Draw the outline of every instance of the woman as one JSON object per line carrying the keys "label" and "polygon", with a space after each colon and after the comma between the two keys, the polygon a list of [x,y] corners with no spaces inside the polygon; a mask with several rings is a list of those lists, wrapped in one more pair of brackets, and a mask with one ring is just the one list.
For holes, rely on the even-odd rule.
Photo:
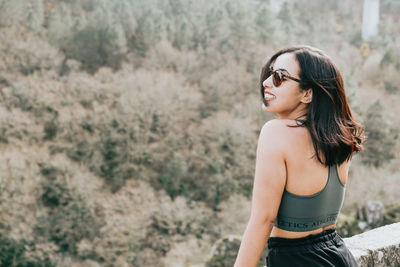
{"label": "woman", "polygon": [[270,58],[262,70],[260,80],[261,93],[264,111],[276,114],[279,118],[267,122],[261,130],[258,142],[251,215],[241,243],[235,266],[256,266],[260,258],[267,241],[269,250],[267,258],[267,266],[335,266],[357,266],[356,261],[336,232],[335,224],[343,202],[349,167],[352,154],[363,149],[362,144],[365,139],[362,126],[353,118],[346,99],[342,77],[337,68],[329,57],[320,50],[307,46],[294,46],[280,50]]}

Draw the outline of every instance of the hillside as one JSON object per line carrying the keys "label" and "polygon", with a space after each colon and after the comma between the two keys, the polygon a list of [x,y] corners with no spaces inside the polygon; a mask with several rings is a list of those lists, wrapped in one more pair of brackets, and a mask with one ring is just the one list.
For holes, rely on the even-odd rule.
{"label": "hillside", "polygon": [[386,206],[397,204],[400,197],[400,142],[398,136],[400,121],[400,26],[397,22],[400,6],[395,0],[382,0],[379,35],[368,42],[361,41],[361,1],[295,1],[284,5],[279,13],[272,13],[267,2],[231,0],[216,1],[154,0],[81,0],[0,0],[0,152],[0,265],[11,266],[185,266],[205,262],[215,241],[228,234],[241,235],[248,220],[258,134],[264,123],[273,117],[261,110],[258,80],[261,67],[269,55],[282,46],[304,43],[321,48],[333,58],[342,72],[352,110],[365,126],[369,138],[365,150],[353,158],[343,211],[343,220],[356,217],[357,205],[364,205],[367,200],[379,200]]}

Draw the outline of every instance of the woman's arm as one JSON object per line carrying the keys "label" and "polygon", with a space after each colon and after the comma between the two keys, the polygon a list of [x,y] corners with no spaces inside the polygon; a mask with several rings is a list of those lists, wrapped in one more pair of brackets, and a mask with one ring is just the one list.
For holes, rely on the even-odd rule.
{"label": "woman's arm", "polygon": [[266,123],[261,130],[258,142],[257,149],[255,175],[253,189],[251,215],[248,224],[244,233],[236,261],[234,267],[249,267],[256,266],[260,258],[271,232],[280,204],[281,198],[286,182],[286,171],[284,151],[285,141],[285,127],[284,123],[278,120],[273,120]]}

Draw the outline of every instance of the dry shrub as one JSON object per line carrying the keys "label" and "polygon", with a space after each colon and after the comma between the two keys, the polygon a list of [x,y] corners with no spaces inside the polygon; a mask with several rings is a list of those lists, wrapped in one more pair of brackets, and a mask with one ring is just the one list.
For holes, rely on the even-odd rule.
{"label": "dry shrub", "polygon": [[12,1],[2,0],[0,3],[0,27],[5,26],[19,26],[27,28],[31,30],[36,33],[40,33],[43,29],[42,27],[44,22],[44,13],[43,0],[28,0],[24,1],[18,0]]}
{"label": "dry shrub", "polygon": [[379,74],[381,72],[380,65],[379,65],[383,57],[383,54],[377,51],[375,51],[375,52],[368,56],[365,61],[361,68],[361,72],[359,76],[361,81],[362,81],[364,86],[374,86],[379,84],[382,80]]}
{"label": "dry shrub", "polygon": [[1,0],[0,3],[0,27],[16,25],[20,24],[23,22],[24,14],[26,10],[26,8],[23,0],[17,0],[13,1]]}
{"label": "dry shrub", "polygon": [[[144,179],[144,167],[149,168],[152,161],[155,169],[163,164],[165,158],[175,149],[172,145],[169,150],[165,151],[166,143],[179,145],[184,135],[184,130],[196,117],[196,109],[199,98],[191,89],[176,81],[182,78],[174,74],[162,72],[139,72],[132,75],[129,71],[123,71],[114,79],[110,79],[110,75],[105,68],[94,77],[100,81],[94,80],[84,75],[72,73],[68,76],[70,90],[68,95],[64,96],[64,101],[73,105],[80,102],[88,111],[78,107],[71,106],[63,110],[62,118],[64,131],[62,133],[62,139],[70,144],[54,146],[52,150],[56,152],[66,151],[69,157],[86,165],[93,172],[108,181],[113,191],[117,190],[123,186],[125,179],[133,177]],[[112,108],[115,112],[106,112]],[[72,116],[79,110],[78,116]],[[162,154],[157,152],[164,149]],[[96,113],[89,113],[92,109]]]}
{"label": "dry shrub", "polygon": [[216,223],[216,222],[213,218],[212,210],[204,206],[204,204],[192,202],[182,197],[178,197],[173,202],[169,201],[162,202],[158,206],[158,211],[150,217],[151,223],[147,228],[147,232],[145,238],[140,241],[142,248],[149,248],[160,256],[165,256],[175,243],[185,242],[195,237],[200,240],[203,236],[215,236],[216,233],[212,231],[213,227],[210,226]]}
{"label": "dry shrub", "polygon": [[[53,241],[47,241],[34,229],[38,227],[47,233],[51,233],[55,226],[62,233],[66,233],[63,240],[80,239],[81,234],[74,235],[79,231],[83,231],[81,236],[85,236],[85,224],[89,224],[91,231],[96,229],[96,224],[87,219],[91,212],[84,207],[94,207],[93,194],[100,186],[96,186],[95,179],[77,166],[71,167],[72,162],[63,157],[51,158],[46,148],[27,146],[20,147],[21,142],[15,142],[1,149],[4,160],[0,167],[3,174],[0,178],[0,215],[2,222],[0,229],[1,234],[7,237],[1,245],[1,251],[12,252],[13,260],[21,263],[26,262],[30,266],[52,266],[61,264],[60,248]],[[39,165],[41,161],[54,164],[56,171],[66,167],[73,172],[68,179],[52,176],[57,180],[44,182],[39,174],[40,170]],[[49,210],[44,209],[42,205],[38,205],[37,196],[44,196]],[[73,197],[84,193],[88,199],[83,203],[79,203],[78,199]],[[76,217],[70,216],[82,209],[86,211],[82,217],[83,221]],[[79,185],[79,187],[72,196],[68,189]],[[74,221],[81,223],[79,227],[74,227]],[[47,171],[49,177],[58,172],[51,172]],[[41,223],[37,223],[42,218],[48,218]],[[79,205],[70,206],[71,201]],[[2,255],[2,260],[6,259],[6,255]],[[52,209],[53,213],[47,213]],[[51,225],[52,221],[57,223]],[[63,183],[53,183],[57,181]],[[55,219],[63,217],[59,220]]]}
{"label": "dry shrub", "polygon": [[393,162],[384,167],[366,166],[362,163],[360,155],[353,158],[349,173],[349,181],[346,187],[346,198],[343,209],[343,213],[348,214],[353,214],[358,203],[363,203],[369,200],[378,200],[387,205],[398,203],[400,196],[398,188],[396,186],[399,182],[399,177],[397,173],[398,172],[397,168],[393,171],[390,170],[390,165],[394,166],[398,166],[398,162]]}
{"label": "dry shrub", "polygon": [[41,125],[36,125],[29,114],[20,110],[16,109],[8,110],[4,108],[0,108],[0,119],[1,143],[7,144],[11,144],[20,141],[30,141],[35,142],[41,139],[43,134]]}
{"label": "dry shrub", "polygon": [[192,199],[205,199],[209,204],[213,206],[227,199],[232,193],[239,192],[249,197],[252,186],[252,176],[255,157],[256,141],[254,135],[255,128],[249,119],[243,119],[235,118],[230,114],[223,112],[210,117],[203,121],[200,127],[191,127],[189,131],[193,145],[192,150],[196,152],[191,154],[187,159],[191,176],[185,184],[189,184],[188,188],[196,187],[197,191],[187,191]]}
{"label": "dry shrub", "polygon": [[[245,65],[227,64],[225,67],[213,72],[205,79],[200,82],[200,87],[203,94],[208,101],[207,96],[214,95],[215,99],[213,99],[218,106],[218,110],[224,110],[228,111],[238,103],[242,101],[248,94],[258,92],[258,88],[257,84],[251,84],[251,77],[253,76],[246,72]],[[205,106],[210,102],[206,102]]]}
{"label": "dry shrub", "polygon": [[183,52],[175,48],[166,40],[162,40],[153,47],[146,58],[142,66],[144,68],[148,70],[152,70],[159,69],[165,71],[170,71],[174,72],[183,73],[188,70],[190,64],[195,64],[197,55],[192,52]]}
{"label": "dry shrub", "polygon": [[392,126],[392,124],[385,116],[386,111],[381,100],[377,99],[368,109],[366,115],[365,125],[366,129],[366,134],[368,138],[365,144],[365,151],[363,151],[361,155],[363,164],[372,165],[376,167],[384,166],[391,161],[395,157],[396,149],[396,140],[398,137],[398,129]]}
{"label": "dry shrub", "polygon": [[2,28],[0,32],[0,38],[3,42],[0,42],[0,54],[4,59],[7,71],[12,72],[19,72],[25,75],[31,74],[36,71],[59,70],[60,67],[63,60],[63,57],[58,50],[47,43],[31,32],[13,26],[13,27]]}
{"label": "dry shrub", "polygon": [[44,79],[39,73],[25,78],[21,79],[11,75],[4,76],[6,85],[3,89],[2,93],[4,106],[7,108],[4,112],[2,130],[4,134],[3,138],[3,142],[9,142],[14,139],[24,140],[28,140],[35,143],[43,141],[53,140],[60,132],[58,117],[59,113],[58,110],[59,102],[64,101],[58,95],[60,86],[60,82]]}
{"label": "dry shrub", "polygon": [[[95,118],[109,112],[108,108],[115,99],[113,92],[112,84],[104,82],[103,73],[107,73],[107,68],[100,71],[94,77],[84,72],[77,72],[73,71],[66,76],[61,80],[62,84],[58,88],[58,94],[62,93],[62,99],[57,98],[62,101],[59,106],[62,111],[60,114],[60,120],[67,122],[73,122],[78,119],[85,119],[89,115]],[[65,115],[65,119],[61,117]]]}
{"label": "dry shrub", "polygon": [[[38,209],[36,205],[36,191],[40,178],[37,174],[39,169],[35,161],[37,157],[46,157],[47,153],[44,149],[26,146],[21,146],[21,142],[13,142],[13,144],[3,147],[1,151],[4,160],[0,163],[0,169],[3,175],[0,176],[0,216],[2,219],[0,226],[0,236],[2,236],[0,252],[4,253],[0,257],[3,260],[9,259],[8,256],[12,256],[12,264],[1,262],[6,265],[10,266],[18,262],[27,264],[30,266],[54,266],[51,263],[57,262],[56,250],[52,248],[51,244],[36,244],[37,240],[33,228],[37,222],[36,217]],[[8,253],[13,253],[10,255],[5,255]]]}
{"label": "dry shrub", "polygon": [[[108,67],[101,67],[93,76],[94,79],[102,84],[108,84],[114,82],[115,75],[112,69]],[[97,90],[94,91],[98,91],[98,87],[97,85],[96,88]]]}
{"label": "dry shrub", "polygon": [[210,229],[208,226],[212,221],[212,211],[203,204],[189,201],[183,197],[177,197],[172,204],[170,201],[159,203],[158,212],[152,215],[151,218],[150,232],[156,232],[163,235],[172,236],[178,235],[182,236],[194,235],[199,238],[204,234],[210,233]]}
{"label": "dry shrub", "polygon": [[72,16],[71,6],[63,2],[59,3],[55,2],[47,2],[47,13],[48,11],[47,20],[47,39],[51,44],[60,45],[64,42],[71,38],[73,27],[74,20]]}
{"label": "dry shrub", "polygon": [[388,93],[400,93],[400,80],[399,71],[392,65],[390,65],[382,71],[382,72],[384,87]]}
{"label": "dry shrub", "polygon": [[[358,80],[357,80],[360,76],[363,77],[363,70],[361,70],[359,66],[363,64],[363,59],[361,54],[358,48],[353,46],[348,43],[342,42],[337,42],[335,46],[329,47],[326,51],[328,55],[334,56],[332,58],[339,68],[344,80],[346,87],[352,86],[353,87],[358,87]],[[349,64],[349,59],[351,59],[352,64]]]}
{"label": "dry shrub", "polygon": [[[189,86],[185,85],[185,81],[182,75],[164,71],[149,71],[139,70],[116,82],[115,86],[120,91],[120,97],[119,102],[121,110],[124,114],[138,114],[143,122],[151,123],[153,115],[156,114],[168,124],[178,126],[175,124],[180,119],[184,122],[189,123],[188,119],[196,115],[196,106],[199,102],[200,98],[199,94]],[[177,114],[184,114],[181,119]]]}
{"label": "dry shrub", "polygon": [[203,235],[201,239],[200,239],[195,236],[188,236],[186,240],[182,241],[174,242],[171,247],[165,256],[161,259],[162,265],[166,267],[185,266],[189,266],[204,263],[206,258],[210,254],[210,250],[213,238]]}
{"label": "dry shrub", "polygon": [[156,170],[160,166],[162,166],[167,158],[178,148],[186,147],[187,138],[185,133],[188,126],[198,121],[197,107],[200,101],[200,96],[192,88],[185,85],[182,76],[172,73],[155,71],[151,72],[147,71],[139,71],[121,80],[115,84],[120,91],[120,97],[118,100],[118,107],[119,113],[129,121],[130,126],[135,133],[134,137],[135,149],[137,154],[146,154],[150,156]]}
{"label": "dry shrub", "polygon": [[156,192],[150,185],[145,182],[131,180],[120,190],[114,194],[104,192],[100,193],[95,197],[103,207],[106,225],[101,230],[101,237],[92,241],[95,260],[102,261],[108,266],[118,261],[128,266],[156,266],[161,264],[161,259],[175,243],[184,243],[193,238],[195,233],[207,239],[211,222],[212,211],[200,203],[190,202],[180,196],[173,201],[164,192]]}
{"label": "dry shrub", "polygon": [[242,234],[244,231],[248,221],[250,217],[251,205],[251,201],[247,198],[242,195],[236,194],[232,194],[227,200],[221,203],[218,207],[220,211],[217,215],[218,219],[218,233],[222,236],[234,234]]}
{"label": "dry shrub", "polygon": [[365,62],[360,74],[361,78],[367,82],[363,83],[367,85],[369,81],[371,85],[377,86],[381,89],[385,89],[388,93],[399,93],[399,87],[400,79],[398,73],[400,66],[400,58],[397,53],[395,49],[388,47],[383,53],[379,52],[375,52],[368,57]]}
{"label": "dry shrub", "polygon": [[[160,70],[174,72],[178,73],[184,77],[184,82],[193,85],[198,84],[214,70],[215,65],[220,57],[215,58],[202,56],[201,54],[191,51],[181,51],[174,47],[173,47],[171,43],[165,40],[162,40],[151,49],[143,62],[142,67],[149,71]],[[220,61],[217,65],[221,65]]]}

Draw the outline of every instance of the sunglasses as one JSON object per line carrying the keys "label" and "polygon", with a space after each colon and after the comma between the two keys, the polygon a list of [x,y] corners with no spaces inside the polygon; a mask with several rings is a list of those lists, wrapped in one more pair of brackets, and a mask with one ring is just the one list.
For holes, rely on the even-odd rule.
{"label": "sunglasses", "polygon": [[284,73],[283,74],[283,70],[279,69],[275,70],[270,70],[268,71],[266,76],[267,78],[271,76],[272,74],[272,80],[275,87],[279,87],[285,79],[285,78],[290,79],[297,82],[301,82],[302,81],[298,79],[290,76]]}

